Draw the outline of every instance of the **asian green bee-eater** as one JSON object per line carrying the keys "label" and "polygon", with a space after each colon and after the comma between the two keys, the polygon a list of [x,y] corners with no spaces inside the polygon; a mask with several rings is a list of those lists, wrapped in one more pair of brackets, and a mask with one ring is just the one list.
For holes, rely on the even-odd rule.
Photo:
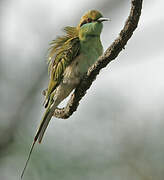
{"label": "asian green bee-eater", "polygon": [[37,141],[41,143],[43,136],[48,125],[52,117],[55,110],[61,101],[63,101],[78,85],[81,79],[88,70],[95,62],[98,58],[103,52],[103,48],[101,43],[100,36],[103,26],[102,22],[108,20],[107,18],[103,18],[102,14],[96,10],[91,10],[87,12],[87,13],[83,15],[77,27],[72,27],[68,26],[64,28],[66,35],[58,37],[52,41],[49,50],[48,58],[50,79],[49,82],[48,87],[46,91],[46,95],[45,106],[46,110],[44,114],[40,125],[36,134],[30,151],[29,156],[22,174],[21,178],[23,175],[31,154],[35,143]]}

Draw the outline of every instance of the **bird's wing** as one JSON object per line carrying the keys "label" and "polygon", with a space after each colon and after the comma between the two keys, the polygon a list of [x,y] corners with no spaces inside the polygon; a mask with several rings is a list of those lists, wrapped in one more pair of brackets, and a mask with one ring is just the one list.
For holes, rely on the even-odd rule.
{"label": "bird's wing", "polygon": [[49,63],[48,69],[50,76],[50,78],[48,88],[46,94],[46,99],[47,103],[44,105],[46,106],[48,105],[50,96],[51,94],[56,88],[60,83],[63,77],[63,74],[66,68],[75,58],[79,53],[80,47],[80,42],[78,36],[78,31],[76,27],[65,27],[64,30],[66,34],[65,36],[60,36],[58,37],[50,43],[50,45],[48,57],[48,65]]}

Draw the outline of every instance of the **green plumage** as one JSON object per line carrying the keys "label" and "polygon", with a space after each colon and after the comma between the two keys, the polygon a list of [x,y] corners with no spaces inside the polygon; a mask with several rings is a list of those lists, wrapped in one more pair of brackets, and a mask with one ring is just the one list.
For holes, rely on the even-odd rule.
{"label": "green plumage", "polygon": [[76,27],[70,27],[68,26],[64,28],[64,30],[66,34],[65,36],[60,36],[58,37],[50,43],[51,47],[49,48],[48,61],[48,71],[50,75],[50,79],[46,95],[46,99],[47,101],[46,106],[48,105],[50,96],[51,94],[55,89],[61,81],[63,77],[63,72],[64,72],[66,68],[78,54],[80,50],[80,42],[78,36],[78,31]]}

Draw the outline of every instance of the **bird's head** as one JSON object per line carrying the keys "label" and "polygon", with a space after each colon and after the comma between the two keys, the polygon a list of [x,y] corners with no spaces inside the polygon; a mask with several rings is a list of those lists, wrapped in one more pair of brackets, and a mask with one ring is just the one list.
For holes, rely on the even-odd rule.
{"label": "bird's head", "polygon": [[101,33],[103,25],[102,24],[103,21],[108,21],[108,19],[107,18],[103,18],[103,16],[99,11],[95,10],[90,10],[81,17],[80,22],[77,27],[77,28],[79,31],[79,35],[80,37],[89,36],[97,36],[95,35],[99,36]]}

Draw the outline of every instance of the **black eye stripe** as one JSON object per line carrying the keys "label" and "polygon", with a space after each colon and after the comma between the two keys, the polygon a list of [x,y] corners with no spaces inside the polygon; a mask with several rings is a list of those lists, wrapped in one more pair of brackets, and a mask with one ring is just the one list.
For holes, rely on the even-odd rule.
{"label": "black eye stripe", "polygon": [[89,17],[87,21],[89,22],[92,22],[92,19],[90,18]]}
{"label": "black eye stripe", "polygon": [[88,23],[85,19],[80,25],[80,27],[87,23]]}
{"label": "black eye stripe", "polygon": [[91,20],[93,19],[89,18],[85,20],[80,24],[80,27],[84,25],[85,24],[97,21],[95,20]]}

